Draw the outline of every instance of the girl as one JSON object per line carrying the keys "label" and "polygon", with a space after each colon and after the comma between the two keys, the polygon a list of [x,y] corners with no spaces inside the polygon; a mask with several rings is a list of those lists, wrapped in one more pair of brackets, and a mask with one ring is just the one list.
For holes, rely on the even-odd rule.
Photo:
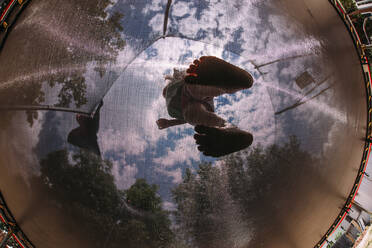
{"label": "girl", "polygon": [[162,118],[156,121],[158,128],[162,129],[177,125],[188,123],[195,126],[200,125],[210,127],[225,127],[226,121],[214,113],[214,107],[213,98],[226,93],[232,94],[240,90],[247,89],[251,87],[253,83],[253,78],[248,72],[225,61],[216,57],[210,56],[202,56],[199,60],[195,60],[186,71],[181,71],[174,69],[173,76],[169,75],[164,78],[169,81],[163,90],[163,97],[165,97],[168,114],[175,119],[166,119]]}

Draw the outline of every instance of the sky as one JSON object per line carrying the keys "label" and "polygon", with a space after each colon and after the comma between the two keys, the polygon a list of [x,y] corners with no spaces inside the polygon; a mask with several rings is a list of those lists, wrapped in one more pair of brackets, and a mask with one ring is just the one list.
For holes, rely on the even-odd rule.
{"label": "sky", "polygon": [[[123,37],[128,44],[118,57],[118,64],[125,66],[104,99],[104,105],[101,111],[101,130],[99,134],[99,141],[104,157],[114,161],[114,174],[119,187],[127,188],[139,177],[144,177],[152,182],[160,185],[160,193],[165,199],[170,200],[169,190],[173,185],[181,182],[185,168],[195,169],[201,161],[215,161],[199,153],[192,137],[193,129],[189,124],[158,131],[155,121],[159,118],[169,118],[161,92],[165,85],[164,76],[172,72],[173,68],[185,69],[195,59],[205,55],[213,55],[224,59],[250,72],[255,80],[252,88],[230,95],[224,95],[214,99],[217,114],[242,129],[254,133],[254,146],[260,144],[264,146],[283,143],[291,135],[310,140],[305,146],[320,155],[328,147],[318,147],[319,141],[331,146],[333,130],[346,123],[346,116],[332,104],[332,89],[306,104],[280,116],[275,116],[274,113],[293,104],[311,90],[309,98],[330,86],[332,79],[328,72],[321,69],[322,59],[318,52],[321,48],[320,41],[310,35],[303,33],[299,24],[290,21],[275,10],[269,1],[248,1],[244,5],[237,1],[226,3],[222,1],[199,1],[199,5],[192,1],[173,1],[169,18],[167,38],[158,40],[163,31],[164,12],[167,1],[146,1],[127,3],[120,1],[112,5],[108,11],[123,11]],[[294,80],[306,70],[314,78],[314,82],[302,90],[296,84]],[[319,130],[320,125],[323,130],[322,140],[311,140],[311,130]],[[278,62],[255,69],[255,66],[279,59],[284,59]],[[315,82],[325,82],[317,86]]]}

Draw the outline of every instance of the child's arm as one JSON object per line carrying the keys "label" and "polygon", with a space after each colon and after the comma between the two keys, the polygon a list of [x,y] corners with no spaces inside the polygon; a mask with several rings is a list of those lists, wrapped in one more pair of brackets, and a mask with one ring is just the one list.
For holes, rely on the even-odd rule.
{"label": "child's arm", "polygon": [[186,123],[186,121],[177,119],[173,119],[171,120],[160,118],[162,119],[157,120],[156,122],[158,126],[159,129],[163,129],[173,126],[184,124]]}

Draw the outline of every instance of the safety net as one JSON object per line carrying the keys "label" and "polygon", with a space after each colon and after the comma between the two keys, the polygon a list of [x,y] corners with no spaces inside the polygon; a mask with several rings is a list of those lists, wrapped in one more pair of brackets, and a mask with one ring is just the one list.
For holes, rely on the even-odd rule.
{"label": "safety net", "polygon": [[[319,71],[309,71],[305,65],[319,59],[316,51],[321,48],[320,43],[315,37],[299,30],[295,23],[286,21],[282,14],[276,10],[275,4],[264,1],[187,1],[183,0],[133,1],[101,1],[97,2],[68,0],[63,2],[55,1],[29,5],[23,12],[3,46],[1,60],[0,105],[2,109],[23,109],[27,110],[48,109],[60,110],[92,114],[109,89],[126,72],[126,68],[144,51],[147,55],[143,63],[136,61],[135,68],[142,70],[144,64],[158,55],[155,47],[158,41],[167,45],[162,48],[171,50],[172,46],[182,46],[187,47],[185,54],[175,60],[151,65],[168,70],[178,64],[185,64],[202,55],[220,55],[226,60],[231,61],[252,72],[256,78],[261,78],[262,83],[271,86],[267,89],[276,102],[285,101],[280,97],[285,95],[288,107],[301,101],[298,95],[293,95],[289,101],[287,93],[280,94],[276,89],[284,87],[291,91],[300,84],[307,91],[311,90],[315,95],[329,86],[312,89],[322,84],[329,75],[320,75]],[[286,73],[288,59],[299,61],[291,64],[291,74]],[[275,112],[283,110],[275,108]]]}

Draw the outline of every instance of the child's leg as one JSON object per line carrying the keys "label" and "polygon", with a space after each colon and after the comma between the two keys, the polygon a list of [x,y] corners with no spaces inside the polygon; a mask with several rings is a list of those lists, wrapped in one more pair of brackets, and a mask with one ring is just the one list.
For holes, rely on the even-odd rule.
{"label": "child's leg", "polygon": [[202,56],[199,60],[195,60],[193,64],[190,65],[187,71],[188,75],[185,77],[185,81],[190,84],[196,84],[208,86],[214,86],[223,89],[227,90],[226,93],[232,93],[231,90],[235,92],[239,90],[246,89],[251,87],[253,83],[253,78],[250,73],[219,58],[211,56]]}
{"label": "child's leg", "polygon": [[212,127],[221,127],[225,126],[225,120],[214,113],[215,112],[208,111],[205,105],[199,102],[192,102],[187,105],[183,111],[183,113],[185,121],[192,125],[200,125]]}
{"label": "child's leg", "polygon": [[207,97],[216,97],[220,95],[228,93],[228,94],[232,94],[240,90],[241,89],[233,88],[227,89],[214,86],[209,86],[194,84],[185,84],[185,89],[193,98],[201,100],[205,99]]}
{"label": "child's leg", "polygon": [[230,154],[241,150],[246,148],[252,144],[253,140],[253,136],[248,132],[239,129],[235,127],[227,128],[220,128],[200,126],[196,126],[194,130],[196,132],[194,136],[195,141],[198,146],[198,150],[204,153],[203,154],[207,156],[218,157]]}

